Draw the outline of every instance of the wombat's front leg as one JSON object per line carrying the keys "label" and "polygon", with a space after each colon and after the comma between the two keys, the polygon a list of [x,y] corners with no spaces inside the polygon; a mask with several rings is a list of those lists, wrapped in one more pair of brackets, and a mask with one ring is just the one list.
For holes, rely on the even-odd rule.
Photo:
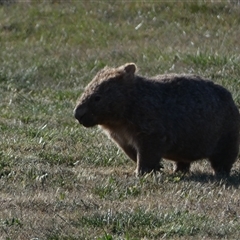
{"label": "wombat's front leg", "polygon": [[145,148],[140,148],[137,154],[137,166],[136,171],[135,171],[137,176],[140,176],[146,173],[154,172],[159,171],[162,167],[160,162],[161,158],[161,153],[159,150],[159,149],[153,147],[155,146],[151,146],[148,144],[143,147]]}
{"label": "wombat's front leg", "polygon": [[131,159],[135,162],[137,162],[137,152],[134,147],[133,147],[130,145],[125,144],[121,144],[120,146],[130,159]]}

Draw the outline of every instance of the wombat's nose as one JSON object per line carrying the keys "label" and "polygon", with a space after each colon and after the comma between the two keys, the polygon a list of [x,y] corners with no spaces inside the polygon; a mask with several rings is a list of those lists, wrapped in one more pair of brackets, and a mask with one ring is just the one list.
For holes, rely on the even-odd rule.
{"label": "wombat's nose", "polygon": [[74,116],[77,120],[81,121],[80,120],[84,115],[86,113],[86,109],[81,108],[77,107],[74,109]]}

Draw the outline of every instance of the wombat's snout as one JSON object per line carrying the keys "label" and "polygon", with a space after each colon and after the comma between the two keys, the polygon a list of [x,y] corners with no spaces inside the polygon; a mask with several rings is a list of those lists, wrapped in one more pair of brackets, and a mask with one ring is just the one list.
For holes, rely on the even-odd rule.
{"label": "wombat's snout", "polygon": [[85,127],[92,127],[98,124],[97,120],[91,112],[87,107],[79,106],[74,109],[74,116],[78,121],[79,123]]}
{"label": "wombat's snout", "polygon": [[86,112],[86,109],[81,108],[77,107],[74,109],[74,116],[81,124],[81,120]]}

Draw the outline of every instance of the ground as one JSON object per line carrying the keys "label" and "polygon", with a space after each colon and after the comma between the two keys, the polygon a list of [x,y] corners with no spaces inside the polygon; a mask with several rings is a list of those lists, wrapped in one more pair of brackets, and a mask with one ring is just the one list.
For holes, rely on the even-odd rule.
{"label": "ground", "polygon": [[143,1],[68,1],[31,1],[0,5],[0,150],[0,239],[162,239],[240,239],[240,197],[239,193],[240,165],[239,159],[234,165],[230,178],[221,180],[214,179],[208,161],[194,162],[189,175],[173,174],[173,164],[167,160],[163,162],[164,170],[156,176],[148,175],[142,178],[136,178],[133,172],[136,166],[102,134],[98,128],[86,129],[80,126],[73,117],[73,108],[84,87],[100,69],[106,65],[115,67],[128,62],[135,62],[139,68],[139,74],[146,76],[172,72],[181,73],[193,73],[209,78],[230,90],[238,107],[240,106],[240,43],[240,7],[238,2],[224,1],[220,3],[197,2],[147,3]]}

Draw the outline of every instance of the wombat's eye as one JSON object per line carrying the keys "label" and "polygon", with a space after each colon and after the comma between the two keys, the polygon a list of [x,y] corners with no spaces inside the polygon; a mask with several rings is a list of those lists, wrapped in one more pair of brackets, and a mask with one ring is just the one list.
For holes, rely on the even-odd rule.
{"label": "wombat's eye", "polygon": [[98,95],[94,97],[94,101],[96,102],[100,101],[101,97]]}

